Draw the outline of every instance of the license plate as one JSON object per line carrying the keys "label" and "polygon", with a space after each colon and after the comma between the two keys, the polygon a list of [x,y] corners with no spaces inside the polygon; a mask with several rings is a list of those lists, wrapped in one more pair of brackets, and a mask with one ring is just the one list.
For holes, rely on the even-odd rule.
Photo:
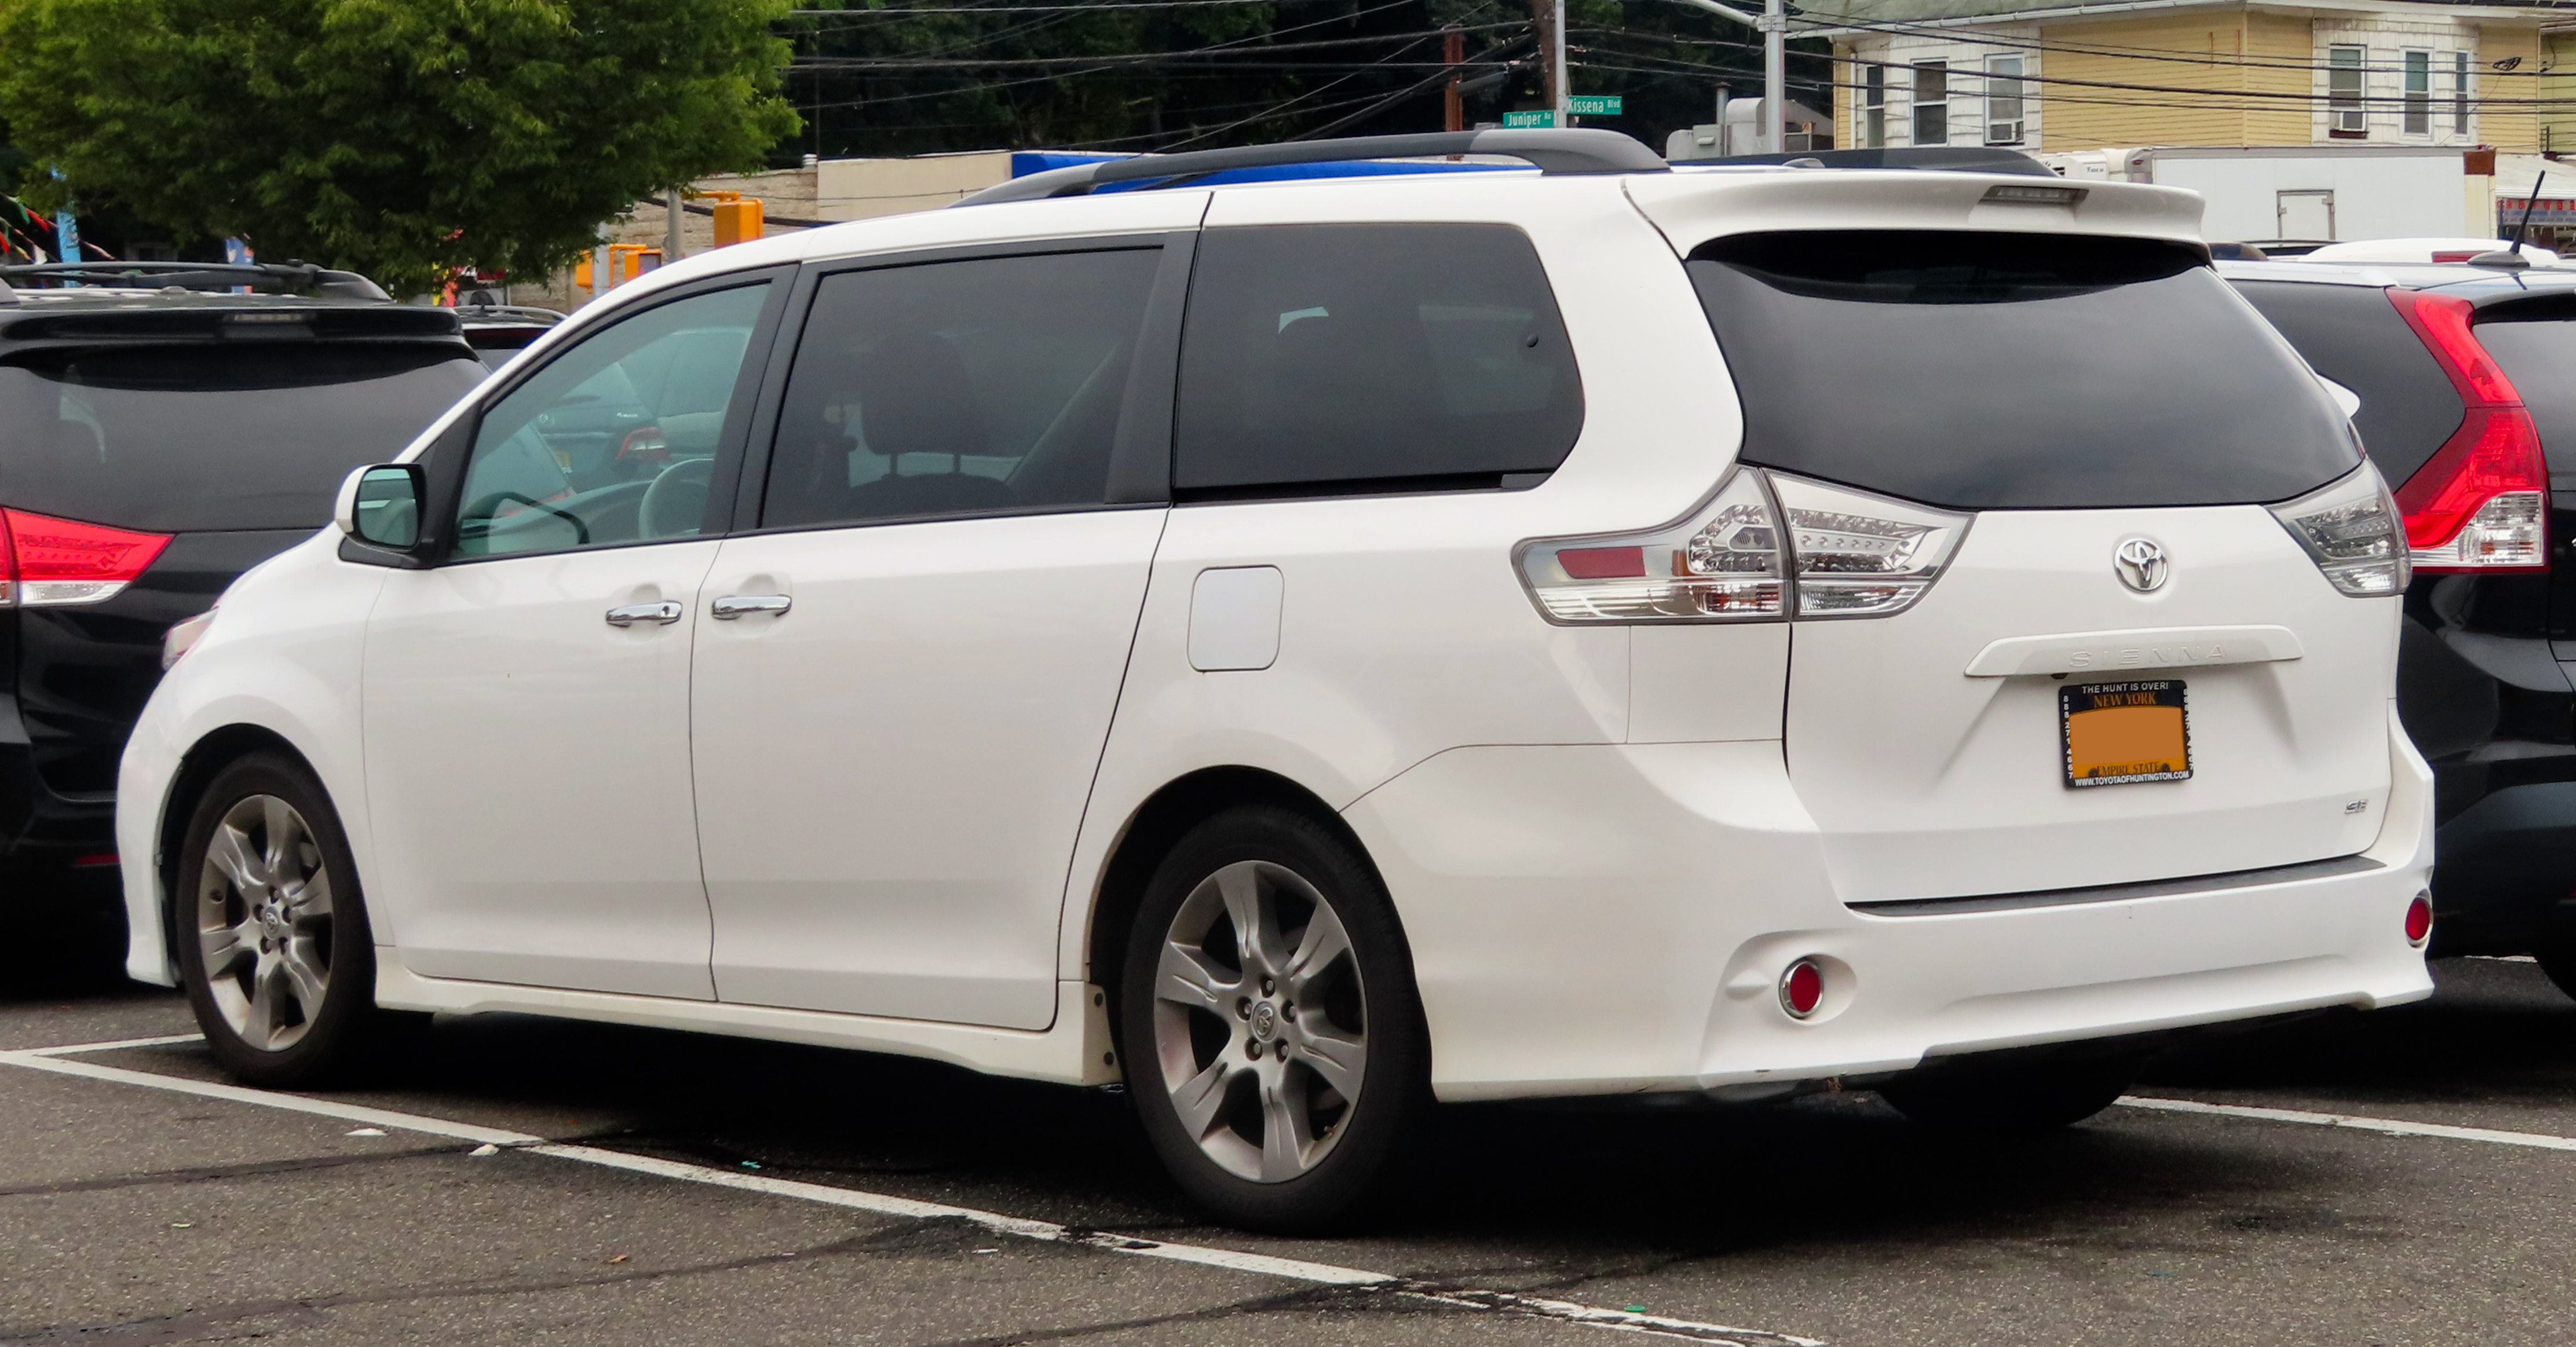
{"label": "license plate", "polygon": [[2076,788],[2188,779],[2192,774],[2185,686],[2183,680],[2145,680],[2061,687],[2060,695],[2062,758],[2067,786]]}

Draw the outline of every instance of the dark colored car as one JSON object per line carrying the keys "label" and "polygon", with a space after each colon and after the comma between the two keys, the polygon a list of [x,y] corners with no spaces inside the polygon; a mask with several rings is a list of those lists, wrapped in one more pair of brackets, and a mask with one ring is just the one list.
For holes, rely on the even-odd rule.
{"label": "dark colored car", "polygon": [[364,278],[302,266],[64,265],[0,268],[0,909],[62,933],[57,964],[110,959],[122,947],[112,815],[119,758],[130,727],[160,677],[163,635],[172,624],[206,610],[235,577],[329,523],[334,493],[351,467],[389,458],[486,374],[451,310],[393,304]]}
{"label": "dark colored car", "polygon": [[2559,986],[2576,995],[2576,673],[2576,269],[2503,270],[2463,265],[2370,267],[2278,262],[2222,265],[2221,270],[2324,376],[2359,398],[2353,423],[2403,511],[2415,564],[2401,635],[2397,705],[2404,727],[2433,768],[2436,785],[2435,954],[2536,954]]}
{"label": "dark colored car", "polygon": [[497,369],[565,319],[566,315],[552,310],[522,306],[508,306],[484,303],[459,305],[456,309],[463,327],[463,335],[487,366]]}

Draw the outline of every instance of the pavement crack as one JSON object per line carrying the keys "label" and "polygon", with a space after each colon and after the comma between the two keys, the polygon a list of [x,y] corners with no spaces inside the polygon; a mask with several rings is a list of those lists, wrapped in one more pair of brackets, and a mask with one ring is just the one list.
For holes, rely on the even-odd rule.
{"label": "pavement crack", "polygon": [[460,1145],[438,1146],[335,1156],[323,1156],[155,1171],[0,1188],[0,1198],[51,1195],[110,1190],[143,1186],[182,1184],[332,1169],[462,1153],[466,1148]]}
{"label": "pavement crack", "polygon": [[441,1283],[287,1298],[270,1298],[204,1307],[112,1323],[0,1329],[0,1347],[25,1347],[64,1342],[133,1344],[177,1341],[229,1323],[283,1317],[301,1323],[325,1322],[323,1312],[334,1308],[543,1293],[697,1277],[835,1257],[897,1258],[914,1255],[935,1244],[956,1244],[963,1238],[982,1238],[982,1230],[959,1218],[941,1217],[910,1221],[813,1246],[788,1251],[670,1267],[648,1267],[548,1278]]}

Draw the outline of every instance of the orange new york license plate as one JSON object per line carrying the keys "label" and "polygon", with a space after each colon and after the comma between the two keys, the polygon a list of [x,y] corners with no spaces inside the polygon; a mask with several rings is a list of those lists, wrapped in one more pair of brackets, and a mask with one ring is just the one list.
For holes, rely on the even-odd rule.
{"label": "orange new york license plate", "polygon": [[2066,785],[2072,788],[2188,779],[2192,774],[2185,686],[2182,680],[2144,680],[2114,683],[2067,686],[2060,689],[2061,732]]}

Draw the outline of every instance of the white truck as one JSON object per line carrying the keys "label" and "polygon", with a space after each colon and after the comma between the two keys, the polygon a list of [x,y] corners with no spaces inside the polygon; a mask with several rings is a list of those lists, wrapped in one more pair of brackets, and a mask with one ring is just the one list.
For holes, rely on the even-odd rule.
{"label": "white truck", "polygon": [[[2285,241],[2326,242],[2409,237],[2488,237],[2494,229],[2493,152],[2455,147],[2358,145],[2301,145],[2240,147],[2128,147],[2041,153],[2036,156],[2069,180],[2155,183],[2198,191],[2208,200],[2203,234],[2213,241]],[[2471,174],[2471,156],[2483,156],[2479,173]]]}

